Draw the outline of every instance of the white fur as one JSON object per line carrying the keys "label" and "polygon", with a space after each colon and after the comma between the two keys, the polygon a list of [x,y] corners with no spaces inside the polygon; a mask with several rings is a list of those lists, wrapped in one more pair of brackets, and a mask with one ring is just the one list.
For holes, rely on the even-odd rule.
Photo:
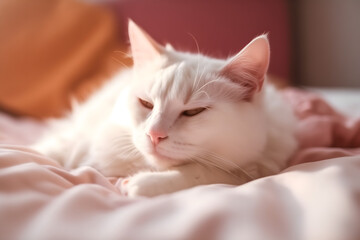
{"label": "white fur", "polygon": [[[42,140],[33,147],[39,151],[57,160],[69,169],[84,165],[93,166],[107,176],[122,176],[129,177],[124,183],[124,188],[130,196],[142,195],[151,196],[167,193],[202,184],[219,183],[240,184],[252,179],[276,173],[286,166],[286,162],[297,146],[294,136],[295,119],[290,109],[275,89],[265,83],[261,91],[255,94],[250,101],[241,100],[245,93],[244,87],[218,74],[228,61],[209,58],[198,54],[181,53],[167,47],[166,52],[155,57],[152,61],[121,72],[108,82],[84,103],[75,107],[70,115],[62,119],[55,120]],[[165,133],[167,137],[154,147],[149,136],[151,131]],[[192,117],[182,115],[183,111],[203,107],[208,109]],[[151,102],[155,107],[151,110],[141,105],[138,98]]]}

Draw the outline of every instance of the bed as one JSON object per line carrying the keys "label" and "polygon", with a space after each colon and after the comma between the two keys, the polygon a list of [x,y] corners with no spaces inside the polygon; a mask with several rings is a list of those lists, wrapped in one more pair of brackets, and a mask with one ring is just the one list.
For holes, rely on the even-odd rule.
{"label": "bed", "polygon": [[[0,239],[95,239],[249,239],[297,239],[356,240],[360,235],[360,136],[360,118],[346,115],[332,108],[321,98],[315,94],[296,89],[287,89],[282,93],[290,101],[301,120],[299,126],[299,137],[303,149],[294,156],[287,169],[276,175],[263,178],[238,186],[216,184],[197,187],[172,194],[159,196],[154,198],[129,198],[121,193],[121,179],[107,178],[91,167],[83,167],[72,170],[64,169],[54,161],[33,151],[27,147],[45,127],[43,122],[24,118],[14,118],[4,113],[0,113]],[[360,108],[359,92],[350,97],[352,92],[316,89],[331,101],[344,92],[349,97],[336,103],[346,111],[348,105],[351,109]]]}

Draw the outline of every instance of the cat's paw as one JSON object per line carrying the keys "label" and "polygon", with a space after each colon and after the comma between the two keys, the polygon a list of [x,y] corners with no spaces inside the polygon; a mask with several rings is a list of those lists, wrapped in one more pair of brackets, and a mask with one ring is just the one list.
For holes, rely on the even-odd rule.
{"label": "cat's paw", "polygon": [[164,178],[160,177],[155,173],[149,172],[142,172],[144,173],[139,173],[131,177],[125,178],[122,182],[122,187],[121,185],[122,192],[126,195],[130,197],[144,196],[148,197],[152,197],[163,194],[167,193],[172,192],[169,188],[168,183],[164,182]]}

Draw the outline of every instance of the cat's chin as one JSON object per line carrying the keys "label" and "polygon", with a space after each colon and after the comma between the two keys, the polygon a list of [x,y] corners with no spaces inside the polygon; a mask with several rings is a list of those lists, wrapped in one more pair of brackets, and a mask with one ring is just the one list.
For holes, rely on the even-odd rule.
{"label": "cat's chin", "polygon": [[153,152],[151,153],[145,155],[145,156],[148,162],[153,166],[160,170],[166,169],[168,168],[177,166],[182,165],[186,163],[184,160],[175,159],[158,153],[159,152]]}

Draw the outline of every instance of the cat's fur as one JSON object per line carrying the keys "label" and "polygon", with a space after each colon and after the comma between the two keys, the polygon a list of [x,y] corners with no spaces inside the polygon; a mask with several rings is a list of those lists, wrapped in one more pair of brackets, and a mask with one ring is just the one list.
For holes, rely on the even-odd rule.
{"label": "cat's fur", "polygon": [[295,119],[291,111],[276,90],[265,82],[270,53],[267,35],[257,37],[235,56],[227,60],[214,59],[198,54],[178,52],[169,47],[163,48],[134,23],[129,21],[129,33],[134,67],[123,71],[108,82],[83,104],[76,105],[69,116],[55,121],[43,139],[33,147],[39,151],[57,160],[66,168],[73,168],[83,165],[93,166],[107,176],[123,176],[127,177],[123,182],[123,188],[128,195],[133,196],[141,195],[152,196],[176,191],[198,185],[216,183],[240,184],[253,179],[278,172],[286,166],[286,162],[297,146],[294,136]]}

